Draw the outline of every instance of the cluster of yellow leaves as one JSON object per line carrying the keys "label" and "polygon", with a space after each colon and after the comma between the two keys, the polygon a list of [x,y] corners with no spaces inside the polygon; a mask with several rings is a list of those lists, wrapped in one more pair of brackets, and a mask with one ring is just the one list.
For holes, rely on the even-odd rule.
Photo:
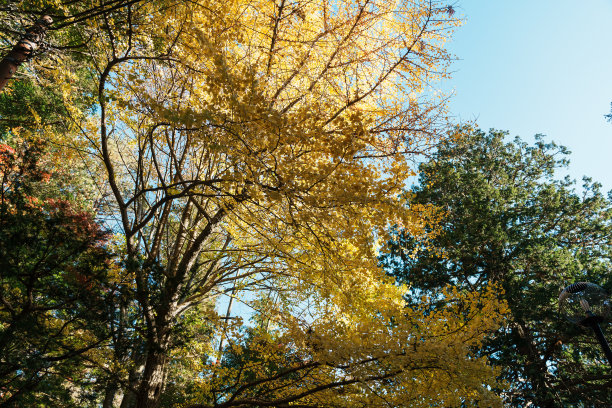
{"label": "cluster of yellow leaves", "polygon": [[[377,266],[375,242],[386,241],[389,225],[397,225],[416,235],[440,215],[434,208],[404,206],[401,194],[414,170],[414,156],[438,140],[445,115],[444,98],[429,92],[428,84],[444,76],[450,58],[442,46],[458,22],[441,3],[428,1],[347,0],[341,1],[200,0],[191,2],[145,2],[132,10],[132,30],[124,38],[97,36],[90,43],[106,56],[95,61],[104,83],[99,98],[105,115],[101,126],[83,125],[84,133],[104,132],[102,138],[110,137],[114,151],[102,154],[119,182],[129,216],[124,216],[124,225],[143,219],[151,235],[167,230],[167,262],[170,269],[180,263],[181,252],[219,215],[215,228],[200,245],[202,264],[212,264],[197,295],[213,297],[232,279],[238,291],[247,291],[262,282],[279,296],[278,308],[268,311],[281,336],[283,348],[256,350],[261,359],[293,353],[302,364],[316,364],[303,381],[277,388],[288,395],[321,384],[348,381],[340,395],[333,387],[316,393],[315,399],[347,406],[375,404],[429,406],[434,401],[457,406],[462,400],[494,405],[487,387],[495,373],[483,360],[471,357],[470,348],[498,324],[504,309],[491,291],[480,297],[447,291],[448,308],[435,313],[404,308],[403,288],[394,286]],[[226,367],[202,373],[203,395],[215,388],[215,381],[231,376]],[[216,271],[229,264],[247,265],[230,278]],[[114,21],[98,21],[92,31],[113,32]],[[183,213],[160,204],[161,200],[190,206]],[[223,246],[223,236],[231,237],[231,244]]]}
{"label": "cluster of yellow leaves", "polygon": [[[206,0],[169,5],[153,1],[133,10],[135,29],[128,39],[114,35],[110,48],[105,37],[92,38],[91,46],[107,57],[96,59],[98,71],[104,71],[106,60],[121,60],[112,67],[105,92],[98,97],[106,104],[106,119],[115,138],[112,147],[123,154],[110,153],[111,159],[127,168],[116,170],[129,197],[141,149],[154,149],[165,175],[155,169],[149,154],[143,164],[148,167],[148,184],[137,188],[163,189],[166,196],[177,196],[185,192],[185,181],[196,180],[186,193],[206,197],[201,207],[228,210],[223,224],[238,248],[258,247],[257,254],[272,254],[285,270],[314,285],[337,281],[342,292],[344,276],[354,275],[367,280],[370,269],[375,268],[373,241],[386,239],[389,225],[396,224],[414,233],[421,231],[424,219],[435,214],[431,208],[405,208],[400,196],[408,178],[414,175],[413,152],[436,142],[439,122],[445,111],[442,101],[415,97],[444,72],[449,59],[442,45],[459,21],[446,14],[444,7],[424,1],[302,1]],[[100,144],[90,136],[100,128],[86,121],[81,128],[96,150]],[[114,21],[94,21],[91,32],[113,31]],[[172,169],[182,155],[181,169]]]}
{"label": "cluster of yellow leaves", "polygon": [[[173,43],[172,56],[181,63],[136,62],[116,72],[115,93],[123,102],[116,108],[131,107],[129,114],[147,112],[147,125],[170,122],[175,128],[190,129],[180,135],[200,169],[197,177],[212,182],[193,191],[212,198],[209,203],[216,208],[229,208],[225,226],[238,246],[260,245],[259,252],[272,253],[303,279],[330,280],[373,268],[373,237],[385,238],[388,224],[398,224],[416,233],[430,212],[427,208],[404,208],[399,197],[406,181],[414,173],[409,152],[418,144],[435,143],[435,123],[444,106],[434,101],[416,103],[405,95],[423,92],[426,83],[443,72],[448,59],[441,45],[457,22],[426,2],[400,1],[327,2],[207,1],[171,8],[160,16],[155,37],[166,38],[166,44]],[[124,123],[138,123],[135,134],[143,130],[143,118],[136,121],[123,115]],[[167,144],[165,133],[154,133],[160,145]],[[181,189],[169,187],[166,193],[177,194]],[[249,197],[237,205],[236,197]],[[166,152],[170,163],[172,152]]]}
{"label": "cluster of yellow leaves", "polygon": [[490,391],[498,371],[487,364],[486,358],[475,358],[472,353],[486,334],[498,326],[507,307],[497,300],[498,288],[492,287],[483,293],[461,293],[449,287],[438,300],[447,300],[447,306],[435,312],[427,311],[427,305],[433,299],[423,299],[423,308],[407,309],[396,298],[401,289],[382,284],[362,288],[364,294],[371,304],[369,310],[353,305],[339,306],[333,302],[322,302],[317,316],[310,315],[308,322],[300,318],[287,319],[287,310],[277,310],[279,329],[272,334],[268,331],[258,330],[246,346],[240,333],[235,334],[230,352],[239,363],[208,366],[198,385],[200,389],[194,400],[200,403],[215,392],[223,400],[256,405],[262,402],[293,400],[297,403],[318,406],[352,407],[357,406],[380,407],[395,406],[428,407],[435,406],[501,406],[501,401]]}

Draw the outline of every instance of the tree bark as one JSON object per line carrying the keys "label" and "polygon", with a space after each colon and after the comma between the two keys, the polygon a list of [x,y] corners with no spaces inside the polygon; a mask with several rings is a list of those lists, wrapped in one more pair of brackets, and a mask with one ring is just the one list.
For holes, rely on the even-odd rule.
{"label": "tree bark", "polygon": [[140,361],[142,357],[138,354],[134,359],[135,363],[136,362],[134,367],[130,370],[128,380],[128,387],[124,388],[120,406],[120,408],[135,408],[136,404],[136,393],[132,390],[137,388],[139,384],[139,376],[143,367],[142,361]]}
{"label": "tree bark", "polygon": [[178,287],[171,284],[167,291],[172,294],[168,298],[168,302],[157,308],[157,315],[154,322],[149,322],[147,343],[146,358],[136,400],[136,408],[157,408],[159,404],[165,381],[168,359],[168,354],[172,346],[172,327],[175,321],[177,306],[176,299]]}
{"label": "tree bark", "polygon": [[165,372],[167,364],[168,343],[165,344],[158,344],[150,349],[147,354],[147,358],[137,398],[136,408],[157,408],[164,384]]}
{"label": "tree bark", "polygon": [[106,390],[105,397],[103,403],[102,408],[113,408],[116,394],[117,394],[118,388],[116,385],[112,385]]}
{"label": "tree bark", "polygon": [[21,64],[31,58],[33,52],[39,48],[43,40],[48,28],[53,21],[51,17],[45,15],[28,28],[25,33],[13,48],[0,62],[0,90],[1,92]]}

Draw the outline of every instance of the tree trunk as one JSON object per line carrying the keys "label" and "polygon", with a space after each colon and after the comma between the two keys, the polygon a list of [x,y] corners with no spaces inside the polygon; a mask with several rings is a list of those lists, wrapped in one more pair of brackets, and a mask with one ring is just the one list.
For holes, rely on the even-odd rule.
{"label": "tree trunk", "polygon": [[[135,350],[131,355],[131,359],[134,365],[129,371],[128,382],[128,387],[124,387],[121,401],[120,408],[135,408],[137,395],[135,390],[137,390],[140,383],[140,377],[144,369],[144,357],[140,353]],[[126,360],[125,364],[129,364]]]}
{"label": "tree trunk", "polygon": [[167,362],[168,342],[164,340],[164,343],[153,347],[148,351],[144,370],[137,398],[136,408],[155,408],[158,406],[161,394],[164,384],[165,373]]}
{"label": "tree trunk", "polygon": [[107,389],[105,395],[105,397],[103,403],[102,408],[113,408],[115,399],[118,389],[119,388],[115,385],[110,385]]}
{"label": "tree trunk", "polygon": [[149,322],[146,354],[146,358],[136,400],[136,408],[157,408],[164,386],[169,353],[172,346],[172,326],[175,322],[175,314],[177,306],[175,299],[178,287],[169,285],[173,287],[168,291],[173,294],[167,297],[169,301],[164,305],[158,307],[155,322]]}
{"label": "tree trunk", "polygon": [[[136,394],[130,389],[128,388],[124,390],[123,395],[121,401],[120,408],[134,408],[136,403]],[[138,383],[138,373],[137,367],[130,369],[128,383],[130,387],[136,387]]]}
{"label": "tree trunk", "polygon": [[53,21],[50,16],[43,16],[33,25],[26,30],[26,32],[19,41],[7,55],[0,62],[0,91],[4,88],[10,78],[12,78],[18,67],[30,58],[35,50],[39,48],[48,28]]}

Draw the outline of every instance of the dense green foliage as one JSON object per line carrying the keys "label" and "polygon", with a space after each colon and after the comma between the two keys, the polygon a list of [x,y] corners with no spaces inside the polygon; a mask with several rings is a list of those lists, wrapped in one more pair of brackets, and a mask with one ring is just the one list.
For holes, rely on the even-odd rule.
{"label": "dense green foliage", "polygon": [[502,377],[509,385],[502,392],[509,406],[535,406],[539,407],[584,406],[603,407],[612,404],[612,378],[607,374],[605,359],[589,332],[565,322],[558,314],[557,297],[564,286],[577,281],[592,281],[612,290],[610,240],[612,236],[611,203],[600,192],[598,184],[586,179],[582,189],[577,190],[572,180],[557,180],[555,171],[567,165],[568,150],[537,137],[535,145],[529,145],[517,139],[507,143],[506,133],[495,131],[488,133],[459,128],[453,140],[444,143],[430,161],[420,166],[420,183],[408,195],[409,204],[435,204],[443,213],[442,231],[427,244],[401,232],[398,239],[390,244],[390,251],[380,259],[391,275],[411,286],[406,296],[413,302],[418,302],[422,294],[436,294],[448,283],[467,289],[480,289],[490,282],[501,283],[511,311],[506,325],[488,343],[482,352],[489,356],[492,363],[502,368]]}
{"label": "dense green foliage", "polygon": [[81,407],[91,395],[88,386],[91,381],[85,373],[83,355],[107,338],[106,299],[112,288],[106,285],[111,256],[105,246],[108,236],[95,221],[92,214],[78,206],[57,184],[53,172],[43,166],[46,158],[45,146],[39,142],[30,141],[13,145],[0,143],[0,174],[2,178],[0,204],[0,366],[0,406],[70,406],[68,401],[76,401]]}

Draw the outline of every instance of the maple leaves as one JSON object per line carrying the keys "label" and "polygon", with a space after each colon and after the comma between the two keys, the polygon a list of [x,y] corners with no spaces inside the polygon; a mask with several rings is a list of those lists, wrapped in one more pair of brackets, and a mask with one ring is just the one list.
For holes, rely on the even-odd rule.
{"label": "maple leaves", "polygon": [[0,403],[3,407],[52,400],[43,391],[52,388],[57,401],[66,401],[65,391],[69,384],[61,376],[71,378],[70,382],[79,382],[84,368],[78,364],[80,356],[97,347],[105,336],[105,314],[104,299],[109,290],[107,274],[112,258],[105,245],[109,237],[94,220],[93,215],[61,191],[53,188],[56,181],[52,169],[45,165],[45,159],[49,159],[49,148],[39,141],[31,140],[27,143],[16,140],[12,145],[0,142],[0,272]]}

